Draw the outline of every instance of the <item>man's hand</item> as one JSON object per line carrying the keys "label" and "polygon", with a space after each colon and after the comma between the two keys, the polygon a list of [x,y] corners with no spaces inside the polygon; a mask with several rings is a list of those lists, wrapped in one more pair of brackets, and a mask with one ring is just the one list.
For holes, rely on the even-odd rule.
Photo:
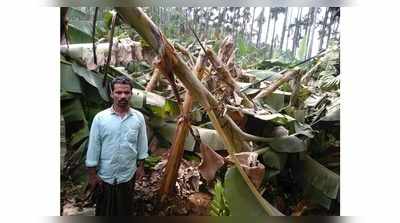
{"label": "man's hand", "polygon": [[144,162],[143,160],[139,160],[138,163],[138,165],[135,175],[136,180],[139,180],[145,176],[144,166]]}
{"label": "man's hand", "polygon": [[99,185],[101,189],[102,187],[102,183],[103,183],[101,179],[100,178],[96,173],[96,168],[94,167],[90,167],[89,169],[88,167],[89,179],[89,187],[90,191],[94,191],[97,185]]}

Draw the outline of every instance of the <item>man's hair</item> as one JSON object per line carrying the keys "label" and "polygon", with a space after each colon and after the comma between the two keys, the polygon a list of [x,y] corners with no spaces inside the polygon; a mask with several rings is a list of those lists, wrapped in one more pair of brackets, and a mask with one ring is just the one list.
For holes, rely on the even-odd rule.
{"label": "man's hair", "polygon": [[130,90],[131,88],[132,90],[133,86],[130,80],[131,79],[126,78],[128,77],[123,76],[119,76],[115,78],[114,78],[111,83],[111,91],[115,90],[114,89],[114,85],[117,84],[126,84],[130,86]]}

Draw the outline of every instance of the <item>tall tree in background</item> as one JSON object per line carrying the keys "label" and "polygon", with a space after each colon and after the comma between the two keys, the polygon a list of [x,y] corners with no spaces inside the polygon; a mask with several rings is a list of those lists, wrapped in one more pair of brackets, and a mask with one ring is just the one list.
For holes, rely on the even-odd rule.
{"label": "tall tree in background", "polygon": [[[306,37],[306,50],[309,49],[308,51],[310,51],[312,50],[308,48],[311,36],[311,29],[313,25],[314,21],[315,13],[315,7],[312,7],[309,9],[308,16],[305,28],[306,28],[305,39]],[[307,52],[305,52],[304,55],[304,59],[307,58]]]}
{"label": "tall tree in background", "polygon": [[272,8],[270,12],[271,16],[271,20],[272,18],[274,21],[273,31],[271,41],[269,55],[269,56],[267,57],[272,58],[273,54],[273,52],[275,41],[275,37],[276,25],[278,18],[278,16],[279,14],[284,12],[285,10],[285,8],[283,7],[274,7],[276,8]]}
{"label": "tall tree in background", "polygon": [[289,44],[289,39],[291,32],[293,26],[291,26],[292,16],[292,14],[294,10],[290,10],[290,13],[288,21],[289,21],[287,27],[287,31],[286,44],[285,49],[287,52]]}
{"label": "tall tree in background", "polygon": [[271,16],[271,14],[272,8],[269,8],[268,20],[267,25],[266,33],[265,38],[265,42],[267,46],[268,41],[268,37],[270,28]]}
{"label": "tall tree in background", "polygon": [[293,58],[296,54],[296,50],[299,44],[298,44],[300,39],[300,35],[301,29],[300,31],[301,26],[301,22],[302,8],[299,9],[301,10],[298,10],[297,16],[293,25],[295,28],[292,40],[292,56]]}
{"label": "tall tree in background", "polygon": [[281,54],[282,52],[282,50],[285,37],[285,33],[287,28],[286,27],[288,16],[288,9],[289,11],[288,7],[286,7],[284,13],[285,13],[283,26],[282,27],[282,31],[280,43],[279,49]]}
{"label": "tall tree in background", "polygon": [[256,46],[257,48],[260,47],[261,36],[262,32],[262,27],[265,21],[264,12],[264,8],[262,8],[262,10],[259,15],[257,19],[258,30]]}
{"label": "tall tree in background", "polygon": [[327,23],[328,19],[329,12],[329,8],[326,8],[322,24],[322,27],[320,31],[319,32],[319,37],[320,41],[319,44],[318,51],[322,50],[323,45],[326,32]]}
{"label": "tall tree in background", "polygon": [[308,48],[308,50],[307,57],[310,58],[311,56],[314,42],[314,38],[315,30],[317,26],[316,22],[315,22],[317,18],[318,13],[320,12],[320,8],[315,9],[314,7],[314,13],[312,22],[310,26],[312,31],[311,32],[309,39],[310,38],[311,38],[310,41]]}
{"label": "tall tree in background", "polygon": [[249,42],[252,42],[253,34],[253,26],[255,18],[255,13],[256,7],[253,7],[252,20],[251,24],[250,31],[248,39]]}
{"label": "tall tree in background", "polygon": [[333,27],[336,17],[337,19],[340,15],[340,8],[338,7],[329,7],[330,15],[330,21],[328,27],[328,31],[327,40],[325,48],[327,48],[329,44],[330,36],[331,38],[332,28]]}
{"label": "tall tree in background", "polygon": [[241,19],[242,17],[242,24],[240,26],[240,31],[244,39],[245,39],[246,36],[247,38],[246,31],[246,27],[250,20],[250,15],[251,15],[250,11],[250,7],[245,7],[242,12]]}

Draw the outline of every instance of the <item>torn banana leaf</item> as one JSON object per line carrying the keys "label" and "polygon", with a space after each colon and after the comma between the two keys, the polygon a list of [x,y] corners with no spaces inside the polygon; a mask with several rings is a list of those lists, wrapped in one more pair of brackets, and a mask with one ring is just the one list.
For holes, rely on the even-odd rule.
{"label": "torn banana leaf", "polygon": [[267,81],[274,81],[280,79],[283,75],[279,73],[273,71],[267,70],[257,70],[249,69],[251,70],[246,70],[246,73],[248,73],[256,76],[256,79],[259,80],[265,79]]}
{"label": "torn banana leaf", "polygon": [[74,72],[71,65],[70,64],[61,62],[60,65],[60,78],[61,90],[63,91],[81,94],[82,92],[82,90],[79,78]]}
{"label": "torn banana leaf", "polygon": [[270,121],[275,124],[280,125],[286,125],[290,122],[292,122],[296,120],[297,119],[292,118],[291,116],[278,113],[274,113],[276,114],[262,114],[264,115],[255,114],[254,117],[265,121]]}
{"label": "torn banana leaf", "polygon": [[95,87],[96,87],[100,95],[103,100],[108,101],[108,96],[106,87],[103,87],[103,84],[104,74],[101,74],[93,72],[83,67],[76,64],[77,63],[72,63],[72,68],[75,73],[81,77],[86,80],[86,82]]}
{"label": "torn banana leaf", "polygon": [[92,40],[91,29],[91,24],[89,28],[88,26],[88,22],[80,21],[70,21],[68,25],[68,32],[67,34],[69,38],[70,43],[74,44],[85,43],[90,43]]}
{"label": "torn banana leaf", "polygon": [[287,153],[279,153],[272,150],[268,150],[262,154],[263,160],[265,165],[271,168],[274,168],[278,170],[282,170],[284,167],[286,163],[287,159]]}
{"label": "torn banana leaf", "polygon": [[332,102],[332,104],[326,107],[327,110],[326,115],[319,121],[340,121],[340,100],[341,99],[337,98]]}
{"label": "torn banana leaf", "polygon": [[279,174],[280,172],[285,166],[287,159],[287,153],[279,153],[272,150],[269,150],[262,154],[263,159],[263,163],[266,167],[267,166],[266,174],[265,178],[268,179]]}
{"label": "torn banana leaf", "polygon": [[71,122],[83,121],[82,122],[85,120],[85,116],[81,102],[78,98],[72,98],[74,99],[62,100],[61,103],[61,111],[64,117],[65,123],[67,127]]}
{"label": "torn banana leaf", "polygon": [[288,135],[290,136],[284,136],[276,138],[270,143],[271,148],[275,151],[278,152],[291,153],[295,153],[302,152],[306,150],[306,145],[304,141],[293,135]]}
{"label": "torn banana leaf", "polygon": [[72,134],[71,139],[69,144],[73,147],[89,137],[89,130],[88,125],[86,125],[78,131]]}
{"label": "torn banana leaf", "polygon": [[[216,130],[202,128],[194,126],[192,126],[192,127],[197,129],[199,132],[202,143],[203,143],[214,150],[223,150],[225,149],[224,144],[222,140],[219,135],[218,135]],[[160,134],[167,140],[168,140],[171,144],[174,137],[176,129],[177,124],[175,123],[165,123],[159,127]],[[195,141],[192,135],[190,134],[186,137],[184,145],[185,150],[189,151],[193,151],[194,147]]]}
{"label": "torn banana leaf", "polygon": [[229,206],[231,216],[282,216],[284,215],[274,207],[266,200],[262,198],[260,194],[256,195],[253,193],[243,179],[240,173],[236,167],[232,167],[227,170],[225,177],[225,188],[224,192]]}
{"label": "torn banana leaf", "polygon": [[340,176],[322,165],[312,158],[307,155],[304,158],[304,174],[306,182],[306,194],[312,194],[311,198],[314,198],[316,202],[328,209],[330,208],[330,202],[327,201],[337,199],[339,191],[340,183]]}
{"label": "torn banana leaf", "polygon": [[285,95],[274,92],[269,97],[263,98],[263,103],[264,103],[271,107],[277,111],[281,110],[284,106],[285,108]]}
{"label": "torn banana leaf", "polygon": [[180,111],[177,103],[173,101],[151,92],[147,92],[142,90],[133,88],[132,91],[131,105],[135,108],[141,109],[139,108],[145,107],[152,111],[154,115],[160,118],[164,119],[168,117],[168,118],[173,119],[177,117],[180,113]]}

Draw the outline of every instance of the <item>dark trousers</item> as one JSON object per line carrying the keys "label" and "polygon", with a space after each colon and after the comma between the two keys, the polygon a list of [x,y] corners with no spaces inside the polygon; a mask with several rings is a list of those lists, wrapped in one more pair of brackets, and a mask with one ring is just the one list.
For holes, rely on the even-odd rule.
{"label": "dark trousers", "polygon": [[96,205],[95,214],[97,216],[124,216],[132,214],[132,202],[134,190],[134,176],[131,180],[125,183],[115,184],[110,184],[103,182],[102,186],[98,186],[95,191],[95,201]]}

